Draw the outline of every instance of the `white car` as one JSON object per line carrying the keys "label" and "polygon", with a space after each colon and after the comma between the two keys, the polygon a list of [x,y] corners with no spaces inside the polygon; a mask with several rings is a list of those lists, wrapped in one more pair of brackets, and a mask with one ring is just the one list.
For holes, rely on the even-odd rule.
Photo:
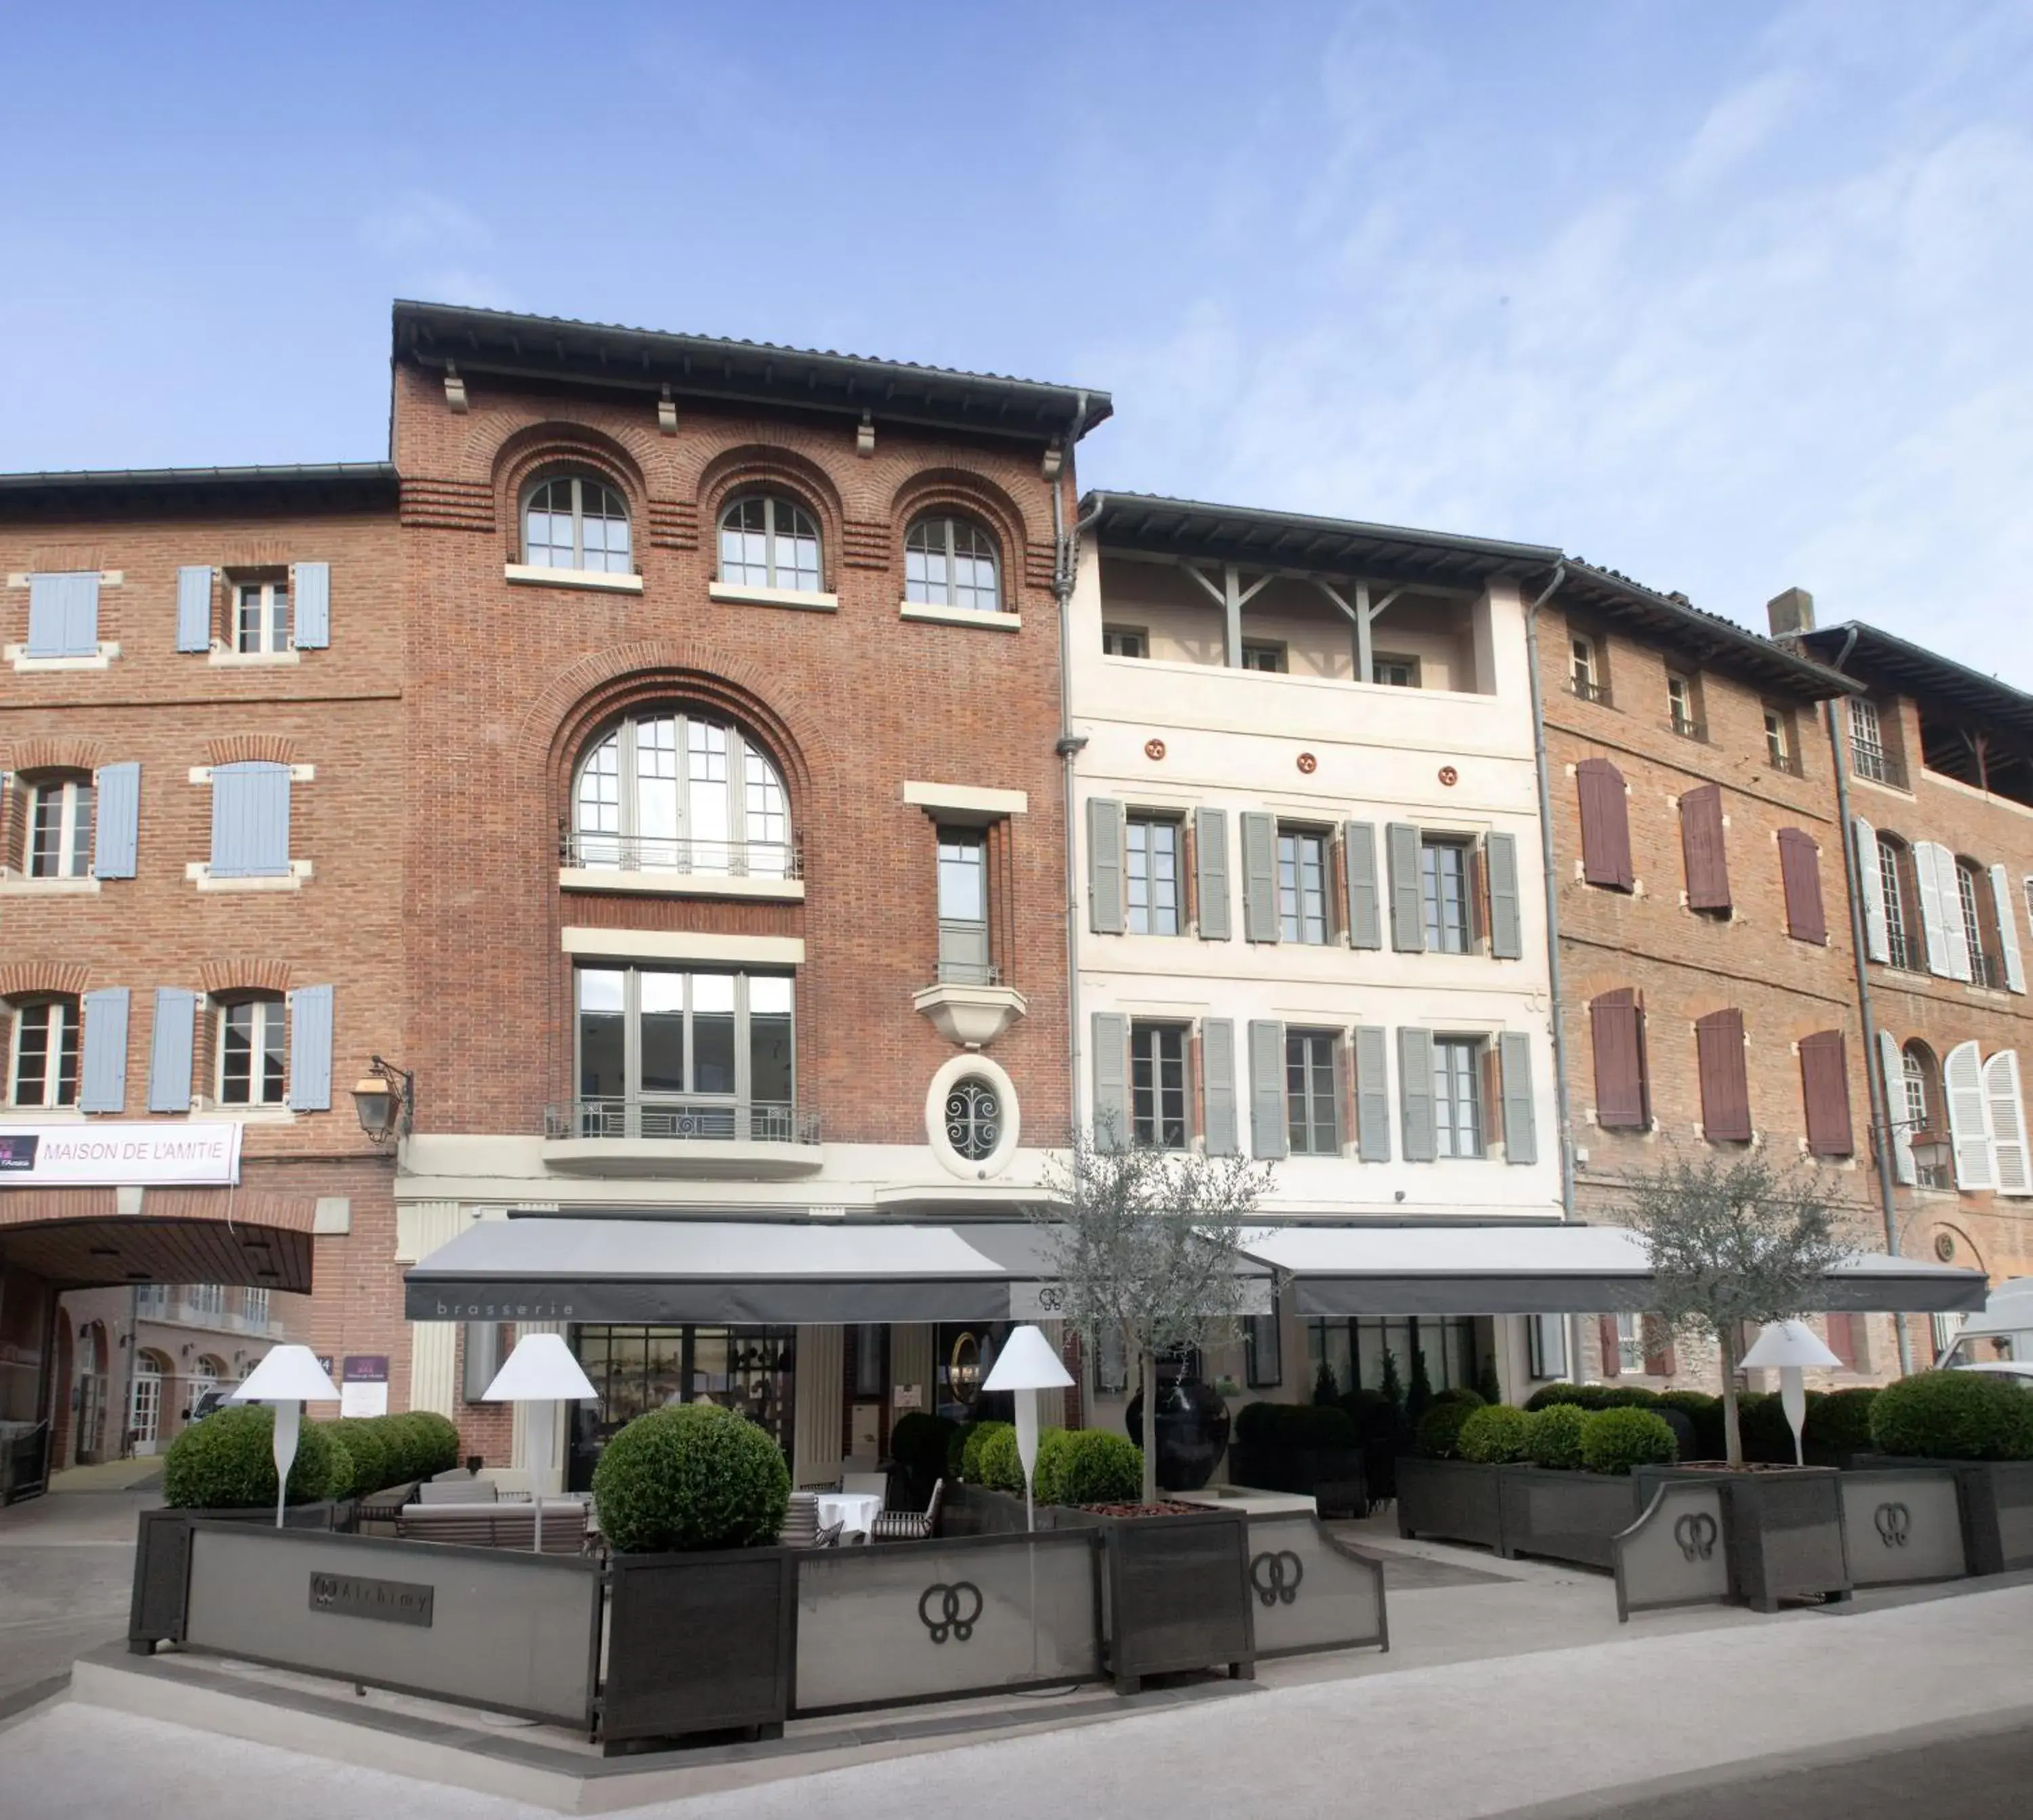
{"label": "white car", "polygon": [[1937,1361],[1937,1369],[1963,1369],[1979,1365],[2033,1366],[2033,1277],[2009,1279],[1990,1290],[1984,1311],[1968,1316]]}
{"label": "white car", "polygon": [[1960,1362],[1950,1369],[2007,1377],[2017,1383],[2030,1392],[2033,1392],[2033,1362],[1992,1360]]}

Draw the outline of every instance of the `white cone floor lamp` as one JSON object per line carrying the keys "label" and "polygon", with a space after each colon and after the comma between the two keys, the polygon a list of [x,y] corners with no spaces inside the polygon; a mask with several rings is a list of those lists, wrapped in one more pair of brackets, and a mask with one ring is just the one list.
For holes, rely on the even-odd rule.
{"label": "white cone floor lamp", "polygon": [[1803,1372],[1807,1367],[1827,1368],[1840,1366],[1840,1360],[1803,1321],[1792,1318],[1765,1325],[1754,1345],[1740,1361],[1744,1369],[1778,1369],[1780,1373],[1782,1406],[1795,1439],[1796,1464],[1803,1464],[1803,1425],[1806,1407]]}
{"label": "white cone floor lamp", "polygon": [[1074,1382],[1054,1349],[1038,1326],[1026,1324],[1012,1331],[981,1387],[985,1391],[1013,1391],[1014,1397],[1017,1444],[1024,1476],[1028,1530],[1033,1529],[1033,1481],[1039,1433],[1039,1392],[1046,1390],[1064,1390]]}
{"label": "white cone floor lamp", "polygon": [[560,1402],[594,1399],[598,1394],[562,1337],[552,1332],[523,1335],[485,1392],[482,1401],[506,1401],[526,1404],[525,1450],[534,1507],[534,1548],[541,1552],[544,1485],[554,1447],[556,1410]]}
{"label": "white cone floor lamp", "polygon": [[341,1394],[316,1356],[306,1346],[283,1343],[272,1347],[228,1399],[234,1402],[270,1404],[274,1412],[273,1455],[278,1477],[276,1527],[283,1527],[288,1477],[297,1452],[304,1403],[310,1400],[338,1402]]}

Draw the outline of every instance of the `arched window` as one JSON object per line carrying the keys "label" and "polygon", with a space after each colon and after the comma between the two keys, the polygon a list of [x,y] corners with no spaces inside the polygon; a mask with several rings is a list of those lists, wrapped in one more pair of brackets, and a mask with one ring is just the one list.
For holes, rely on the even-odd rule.
{"label": "arched window", "polygon": [[574,796],[575,863],[585,867],[781,878],[796,876],[786,794],[780,773],[765,751],[735,726],[680,711],[662,710],[629,719],[599,740],[582,762]]}
{"label": "arched window", "polygon": [[23,1000],[13,1005],[9,1032],[8,1103],[19,1108],[48,1108],[75,1106],[77,1098],[81,1029],[79,1000],[66,994]]}
{"label": "arched window", "polygon": [[1957,904],[1945,908],[1949,914],[1960,916],[1967,946],[1972,980],[1977,984],[2004,990],[2005,983],[1995,923],[1995,909],[1987,874],[1980,863],[1964,856],[1956,859]]}
{"label": "arched window", "polygon": [[[1921,1132],[1945,1133],[1949,1129],[1943,1105],[1941,1074],[1937,1060],[1926,1044],[1916,1039],[1906,1044],[1901,1053],[1901,1102],[1893,1108],[1893,1116],[1904,1127],[1898,1134],[1902,1149],[1911,1145],[1914,1136]],[[1919,1185],[1933,1189],[1950,1186],[1947,1167],[1942,1164],[1921,1166],[1915,1164]]]}
{"label": "arched window", "polygon": [[249,994],[218,1003],[215,1016],[216,1094],[219,1104],[243,1106],[281,1106],[285,1101],[285,1004],[280,996]]}
{"label": "arched window", "polygon": [[1876,838],[1885,903],[1889,964],[1896,968],[1911,971],[1916,965],[1913,912],[1918,896],[1912,885],[1911,851],[1896,836],[1881,833]]}
{"label": "arched window", "polygon": [[720,526],[720,578],[724,583],[816,593],[822,588],[820,546],[818,530],[810,514],[793,501],[781,496],[752,495],[732,502],[722,514]]}
{"label": "arched window", "polygon": [[1001,610],[997,544],[990,532],[973,520],[954,516],[935,515],[919,519],[911,528],[906,541],[906,602],[990,612]]}
{"label": "arched window", "polygon": [[528,492],[523,510],[525,564],[533,567],[626,574],[632,572],[630,526],[625,501],[618,489],[592,475],[569,474],[539,481]]}
{"label": "arched window", "polygon": [[25,782],[24,871],[32,878],[84,878],[90,871],[94,810],[94,785],[91,772],[45,772],[30,777]]}

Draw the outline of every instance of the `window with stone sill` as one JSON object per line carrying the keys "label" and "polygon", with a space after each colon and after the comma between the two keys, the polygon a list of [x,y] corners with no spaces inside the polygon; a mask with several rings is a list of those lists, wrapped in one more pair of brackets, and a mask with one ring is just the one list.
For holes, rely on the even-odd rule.
{"label": "window with stone sill", "polygon": [[285,1003],[279,995],[238,998],[219,1005],[215,1011],[215,1092],[220,1106],[278,1108],[286,1103]]}
{"label": "window with stone sill", "polygon": [[574,793],[574,842],[568,859],[583,868],[784,879],[796,875],[785,787],[771,757],[738,728],[676,709],[634,715],[598,741],[581,762]]}
{"label": "window with stone sill", "polygon": [[294,649],[294,633],[289,582],[285,579],[237,580],[233,583],[234,648],[238,654],[271,656],[284,654]]}
{"label": "window with stone sill", "polygon": [[79,1000],[73,995],[56,995],[16,1002],[9,1022],[8,1104],[20,1109],[70,1107],[77,1105],[82,1028]]}
{"label": "window with stone sill", "polygon": [[91,870],[95,797],[93,779],[89,772],[47,773],[29,778],[25,785],[24,871],[28,877],[39,878],[83,878]]}
{"label": "window with stone sill", "polygon": [[568,474],[535,481],[526,493],[522,511],[523,562],[528,567],[627,575],[633,572],[631,528],[625,499],[618,489],[590,474]]}
{"label": "window with stone sill", "polygon": [[725,507],[720,521],[719,550],[720,579],[724,583],[802,592],[820,592],[822,581],[820,539],[813,518],[801,505],[779,495],[755,494],[738,499]]}
{"label": "window with stone sill", "polygon": [[987,529],[972,519],[956,515],[934,515],[919,519],[911,527],[906,538],[905,603],[988,612],[1002,612],[997,541]]}

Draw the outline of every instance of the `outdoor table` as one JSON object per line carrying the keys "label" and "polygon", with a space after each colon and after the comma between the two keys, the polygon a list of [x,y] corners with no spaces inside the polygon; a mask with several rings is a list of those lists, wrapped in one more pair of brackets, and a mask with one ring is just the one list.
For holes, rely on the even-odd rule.
{"label": "outdoor table", "polygon": [[869,1493],[830,1492],[818,1494],[818,1522],[822,1529],[837,1521],[843,1525],[843,1534],[867,1534],[884,1505],[882,1495]]}

